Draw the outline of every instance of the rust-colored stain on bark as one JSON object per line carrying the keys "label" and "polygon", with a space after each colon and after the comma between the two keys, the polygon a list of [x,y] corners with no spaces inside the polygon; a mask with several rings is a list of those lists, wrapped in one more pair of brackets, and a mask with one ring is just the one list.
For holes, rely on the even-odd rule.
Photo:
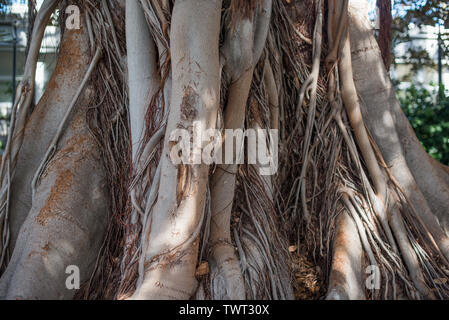
{"label": "rust-colored stain on bark", "polygon": [[61,44],[61,49],[57,63],[44,93],[31,116],[26,124],[25,133],[26,136],[32,136],[36,134],[36,130],[40,130],[45,122],[48,114],[53,113],[59,108],[65,108],[60,104],[68,105],[69,101],[71,97],[67,95],[67,90],[78,86],[87,67],[89,59],[89,50],[87,36],[81,28],[80,30],[68,30]]}
{"label": "rust-colored stain on bark", "polygon": [[190,191],[191,173],[191,167],[188,165],[181,164],[178,168],[178,174],[177,178],[178,182],[177,189],[177,206],[179,207],[180,204],[183,199],[186,198]]}
{"label": "rust-colored stain on bark", "polygon": [[54,70],[53,76],[51,78],[47,86],[50,92],[51,91],[59,88],[58,82],[55,76],[59,75],[63,76],[69,74],[73,71],[79,70],[82,65],[82,61],[87,52],[82,52],[87,50],[81,50],[80,43],[80,39],[83,35],[81,29],[77,30],[70,30],[66,40],[61,43],[61,53],[58,58],[58,62]]}
{"label": "rust-colored stain on bark", "polygon": [[69,157],[71,162],[72,160],[76,164],[79,160],[93,153],[92,145],[93,141],[89,133],[83,133],[78,131],[76,127],[82,128],[84,126],[79,124],[80,118],[82,117],[76,117],[73,121],[71,125],[74,130],[73,136],[65,143],[63,148],[59,152],[61,155]]}
{"label": "rust-colored stain on bark", "polygon": [[[76,171],[76,165],[80,159],[86,157],[91,151],[91,140],[88,134],[80,134],[75,134],[66,142],[64,144],[61,150],[54,156],[53,161],[49,164],[48,168],[44,172],[41,179],[45,178],[51,170],[56,170],[59,172],[63,172],[67,166],[67,163],[70,162],[74,164],[72,168]],[[63,157],[66,157],[66,161],[60,160]],[[74,123],[78,120],[74,119]]]}
{"label": "rust-colored stain on bark", "polygon": [[48,253],[50,249],[50,245],[49,242],[45,242],[47,243],[42,247],[40,248],[44,251],[40,252],[34,251],[34,250],[29,253],[27,258],[29,259],[30,258],[35,255],[39,255],[44,258],[46,258],[48,257]]}
{"label": "rust-colored stain on bark", "polygon": [[50,247],[49,242],[45,242],[47,243],[42,247],[40,248],[44,251],[41,252],[41,256],[45,258],[49,257],[48,256],[48,253],[50,249]]}
{"label": "rust-colored stain on bark", "polygon": [[198,266],[196,270],[195,275],[198,278],[204,276],[210,273],[210,269],[209,265],[207,261],[202,261]]}
{"label": "rust-colored stain on bark", "polygon": [[[60,151],[56,154],[41,178],[45,179],[49,172],[56,171],[56,180],[52,185],[50,193],[47,198],[45,204],[41,209],[35,220],[44,227],[49,219],[56,217],[59,213],[63,213],[60,207],[66,200],[64,198],[71,188],[78,167],[83,164],[80,162],[85,158],[94,156],[95,151],[91,137],[89,133],[80,132],[81,130],[74,129],[72,137],[66,141]],[[82,127],[76,122],[84,121],[82,116],[76,116],[74,122],[73,127]]]}
{"label": "rust-colored stain on bark", "polygon": [[45,204],[36,217],[36,221],[44,227],[50,218],[51,219],[57,216],[58,206],[62,201],[62,197],[69,189],[72,183],[73,177],[74,175],[72,171],[67,169],[59,173],[56,180],[51,189],[50,195],[47,199]]}
{"label": "rust-colored stain on bark", "polygon": [[50,246],[48,241],[42,248],[44,251],[49,251],[50,250]]}

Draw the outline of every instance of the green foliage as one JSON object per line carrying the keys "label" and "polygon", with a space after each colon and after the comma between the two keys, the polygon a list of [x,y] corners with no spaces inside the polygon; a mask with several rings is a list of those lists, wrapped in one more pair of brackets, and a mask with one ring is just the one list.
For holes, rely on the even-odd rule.
{"label": "green foliage", "polygon": [[435,25],[439,22],[443,24],[445,28],[449,28],[449,22],[447,19],[449,16],[449,0],[398,0],[394,1],[395,10],[405,10],[406,14],[401,16],[401,21],[406,25],[413,23],[417,25]]}
{"label": "green foliage", "polygon": [[434,86],[431,92],[423,88],[418,88],[413,85],[406,90],[398,92],[398,97],[402,107],[416,133],[418,138],[428,153],[434,158],[444,164],[449,165],[449,97],[443,87],[442,90],[443,94],[438,97],[437,91],[438,87]]}
{"label": "green foliage", "polygon": [[12,96],[13,90],[13,85],[12,87],[13,82],[11,81],[9,82],[8,82],[6,87],[3,92],[5,94],[9,96]]}

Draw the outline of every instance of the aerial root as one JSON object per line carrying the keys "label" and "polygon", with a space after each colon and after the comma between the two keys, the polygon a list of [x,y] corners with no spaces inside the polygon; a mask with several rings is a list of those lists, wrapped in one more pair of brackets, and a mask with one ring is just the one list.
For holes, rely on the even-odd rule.
{"label": "aerial root", "polygon": [[[329,72],[329,89],[328,93],[329,101],[334,110],[334,117],[342,134],[352,159],[355,163],[361,179],[368,205],[361,205],[356,199],[354,191],[346,187],[340,188],[342,202],[353,221],[358,232],[359,240],[371,266],[384,270],[383,275],[384,281],[389,282],[387,275],[389,272],[394,277],[390,283],[394,299],[398,294],[404,294],[412,298],[436,299],[436,295],[429,287],[430,283],[440,296],[445,295],[444,289],[435,287],[433,279],[438,270],[423,263],[421,246],[414,239],[412,234],[417,231],[419,235],[426,226],[409,225],[414,218],[403,215],[407,212],[413,212],[413,208],[409,208],[410,204],[403,201],[403,194],[395,181],[391,180],[391,176],[386,165],[380,166],[379,162],[384,163],[381,156],[368,133],[363,120],[353,78],[347,22],[347,1],[338,4],[334,1],[329,1],[329,25],[333,23],[334,28],[329,27],[329,42],[332,48],[325,62]],[[344,106],[357,143],[357,147],[354,143],[347,130],[342,118],[342,106]],[[370,178],[365,173],[358,155],[357,148],[360,150]],[[399,293],[394,279],[402,279],[402,285]],[[335,280],[336,265],[332,267],[331,278]],[[388,293],[388,286],[384,286],[384,293],[386,298]],[[348,268],[346,277],[350,277],[352,270]],[[379,293],[373,292],[371,296],[376,297]],[[405,263],[405,267],[399,258],[399,254]],[[379,220],[381,229],[376,229]],[[343,246],[337,241],[333,245]],[[350,248],[346,248],[346,255],[350,252]],[[383,236],[389,241],[384,244]],[[388,247],[394,249],[389,254]],[[433,258],[429,264],[435,265]],[[374,184],[372,189],[370,179]],[[331,30],[338,30],[335,34]],[[337,230],[336,237],[340,235]]]}
{"label": "aerial root", "polygon": [[[211,288],[212,298],[217,299],[223,298],[236,299],[245,299],[245,290],[238,259],[235,253],[231,238],[231,216],[234,200],[236,176],[238,165],[217,165],[215,172],[211,178],[211,220],[209,240],[212,245],[210,249],[211,268]],[[225,117],[224,125],[225,129],[238,129],[243,127],[248,96],[252,79],[253,69],[248,70],[239,79],[230,85],[228,96],[228,103],[225,112]],[[237,145],[234,150],[233,156],[241,152],[241,146]],[[223,159],[226,157],[223,147]],[[215,282],[222,283],[219,287]]]}
{"label": "aerial root", "polygon": [[361,299],[365,298],[364,289],[360,280],[362,279],[362,262],[363,254],[362,247],[356,226],[347,210],[342,210],[336,221],[336,229],[333,244],[333,250],[332,267],[330,272],[328,289],[326,299],[331,300]]}
{"label": "aerial root", "polygon": [[314,121],[315,117],[317,93],[317,84],[319,76],[321,56],[322,40],[322,28],[323,24],[322,1],[318,0],[316,3],[317,18],[314,31],[313,40],[313,58],[312,71],[301,88],[299,101],[297,107],[298,110],[303,107],[304,97],[307,93],[309,101],[309,107],[307,111],[308,116],[305,134],[305,139],[303,145],[303,162],[296,193],[295,209],[297,207],[299,200],[299,193],[301,193],[301,202],[303,211],[303,215],[308,225],[310,223],[311,217],[307,207],[306,190],[307,179],[306,175],[309,163],[309,153]]}

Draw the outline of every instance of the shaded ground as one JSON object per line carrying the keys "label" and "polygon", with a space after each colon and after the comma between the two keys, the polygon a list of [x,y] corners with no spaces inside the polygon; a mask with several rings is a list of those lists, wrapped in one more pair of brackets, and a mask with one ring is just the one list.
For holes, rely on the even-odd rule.
{"label": "shaded ground", "polygon": [[295,298],[299,300],[316,300],[321,298],[324,294],[323,277],[321,269],[308,259],[304,249],[300,246],[299,251],[297,245],[290,245],[289,250],[292,260],[292,269],[296,280],[294,286],[295,294]]}

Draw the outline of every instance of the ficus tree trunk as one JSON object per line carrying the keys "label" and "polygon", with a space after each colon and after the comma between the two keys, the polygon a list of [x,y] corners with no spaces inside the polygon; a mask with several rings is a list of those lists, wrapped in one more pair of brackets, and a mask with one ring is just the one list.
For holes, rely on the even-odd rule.
{"label": "ficus tree trunk", "polygon": [[[11,299],[293,299],[298,288],[292,268],[295,247],[322,272],[322,294],[328,299],[444,299],[449,297],[449,169],[426,155],[399,105],[377,41],[368,22],[367,1],[308,0],[300,1],[266,0],[151,0],[72,1],[80,10],[80,29],[69,29],[62,25],[62,40],[56,69],[38,105],[31,105],[37,56],[45,27],[54,9],[64,12],[63,1],[45,0],[35,20],[23,81],[19,84],[7,144],[0,168],[0,298]],[[187,152],[182,145],[194,146],[196,129],[214,131],[209,140],[199,139],[199,151]],[[79,271],[79,287],[67,285],[70,269]],[[274,129],[276,134],[259,135],[256,147],[250,138],[251,132],[267,132]],[[218,156],[214,161],[204,161],[205,154]],[[272,162],[263,162],[259,155],[269,156]],[[225,146],[229,141],[236,142],[231,149]],[[231,157],[232,163],[218,162]]]}

